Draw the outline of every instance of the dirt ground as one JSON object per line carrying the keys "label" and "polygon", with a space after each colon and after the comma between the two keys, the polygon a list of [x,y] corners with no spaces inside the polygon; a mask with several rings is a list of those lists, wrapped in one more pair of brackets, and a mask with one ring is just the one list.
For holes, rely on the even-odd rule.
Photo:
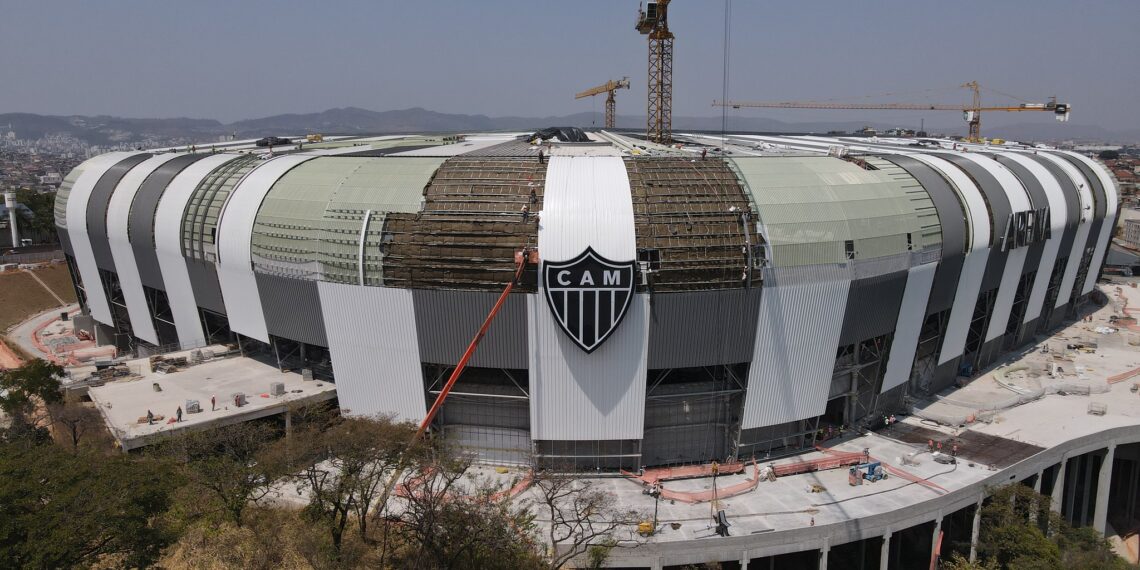
{"label": "dirt ground", "polygon": [[49,266],[35,271],[36,275],[53,291],[60,297],[69,303],[76,303],[76,297],[73,285],[66,264],[61,263]]}
{"label": "dirt ground", "polygon": [[[60,305],[54,296],[30,275],[23,271],[10,271],[0,273],[0,332],[35,314]],[[60,297],[74,303],[75,296],[70,284],[66,265],[58,264],[34,271],[36,275]]]}
{"label": "dirt ground", "polygon": [[0,339],[0,370],[7,368],[18,368],[22,363],[18,356]]}

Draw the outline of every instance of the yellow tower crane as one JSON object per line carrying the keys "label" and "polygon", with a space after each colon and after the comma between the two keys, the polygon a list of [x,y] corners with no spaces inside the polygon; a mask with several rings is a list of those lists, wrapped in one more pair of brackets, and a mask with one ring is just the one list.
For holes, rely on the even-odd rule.
{"label": "yellow tower crane", "polygon": [[643,35],[647,35],[649,45],[648,78],[647,140],[666,145],[672,141],[671,114],[673,48],[674,35],[669,31],[667,20],[667,9],[670,0],[651,0],[645,3],[644,9],[639,9],[638,18],[635,28]]}
{"label": "yellow tower crane", "polygon": [[1052,112],[1058,121],[1067,122],[1071,112],[1072,106],[1066,103],[1058,103],[1055,96],[1045,103],[1024,103],[1014,106],[983,106],[981,101],[980,86],[975,80],[961,86],[972,91],[973,96],[971,105],[891,103],[878,104],[872,103],[843,103],[800,101],[713,101],[713,107],[731,107],[737,109],[745,107],[754,108],[825,109],[903,110],[918,111],[961,111],[969,127],[968,142],[983,142],[980,128],[982,112],[998,111],[1003,112]]}
{"label": "yellow tower crane", "polygon": [[604,124],[606,129],[611,129],[615,127],[616,107],[615,92],[619,89],[630,89],[630,84],[628,77],[624,77],[618,81],[611,80],[604,84],[590,88],[575,95],[575,100],[598,95],[602,93],[607,93],[607,97],[605,103],[605,117]]}

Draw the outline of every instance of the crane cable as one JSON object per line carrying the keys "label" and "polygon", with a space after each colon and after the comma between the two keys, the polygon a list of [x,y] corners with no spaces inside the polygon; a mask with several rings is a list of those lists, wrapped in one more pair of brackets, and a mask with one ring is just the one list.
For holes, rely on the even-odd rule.
{"label": "crane cable", "polygon": [[[724,19],[723,53],[722,60],[722,101],[728,100],[727,94],[729,86],[730,53],[731,31],[731,0],[725,0]],[[724,139],[726,139],[727,125],[727,117],[728,107],[722,107],[722,149],[724,146]]]}

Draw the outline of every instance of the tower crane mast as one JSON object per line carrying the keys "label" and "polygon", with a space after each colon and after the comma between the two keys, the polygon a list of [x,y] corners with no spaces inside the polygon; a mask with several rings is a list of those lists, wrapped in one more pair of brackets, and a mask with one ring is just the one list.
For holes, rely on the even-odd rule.
{"label": "tower crane mast", "polygon": [[672,141],[671,115],[673,48],[674,35],[669,30],[667,20],[667,11],[670,0],[650,0],[644,5],[644,9],[639,8],[638,18],[635,28],[643,35],[647,35],[649,48],[648,75],[647,139],[655,143],[667,144]]}
{"label": "tower crane mast", "polygon": [[605,103],[605,128],[610,129],[615,128],[616,108],[615,92],[619,89],[630,89],[630,83],[628,77],[624,77],[618,81],[611,80],[604,84],[590,88],[575,95],[575,99],[579,99],[598,95],[602,93],[607,93],[607,97]]}

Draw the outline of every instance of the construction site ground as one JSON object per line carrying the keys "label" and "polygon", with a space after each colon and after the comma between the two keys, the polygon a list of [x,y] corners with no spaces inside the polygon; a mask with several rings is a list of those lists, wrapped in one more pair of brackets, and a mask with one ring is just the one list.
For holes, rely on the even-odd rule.
{"label": "construction site ground", "polygon": [[[131,360],[125,364],[137,376],[90,388],[88,392],[123,449],[127,450],[146,445],[167,434],[181,430],[227,425],[282,413],[292,406],[305,406],[335,398],[335,386],[329,382],[303,380],[300,373],[282,372],[273,366],[250,358],[217,358],[167,374],[151,372],[148,359]],[[285,396],[269,396],[271,382],[284,382]],[[202,409],[199,413],[186,413],[187,400],[197,400]],[[164,418],[151,424],[137,421],[146,416],[148,410]],[[248,404],[236,407],[232,395],[236,393],[245,393]],[[180,405],[184,410],[182,423],[168,423]],[[217,410],[211,410],[211,396],[217,396]],[[73,378],[83,377],[82,370],[72,370]],[[188,352],[167,355],[171,357],[188,356]],[[158,384],[162,390],[155,392],[153,384]]]}
{"label": "construction site ground", "polygon": [[75,296],[66,264],[59,263],[44,265],[38,268],[25,270],[13,270],[0,272],[0,330],[4,330],[42,311],[75,302]]}
{"label": "construction site ground", "polygon": [[[1109,316],[1124,316],[1122,304],[1140,309],[1140,290],[1125,284],[1117,295],[1117,285],[1100,285],[1112,302],[1092,314],[1092,322],[1078,321],[986,370],[960,388],[949,389],[921,406],[917,411],[976,417],[978,421],[962,426],[942,426],[916,416],[905,416],[891,429],[849,436],[833,447],[834,451],[859,452],[867,449],[871,457],[914,477],[891,475],[883,481],[850,486],[847,467],[782,477],[773,482],[761,481],[753,491],[712,503],[659,502],[658,533],[649,542],[686,541],[714,536],[713,514],[720,509],[726,510],[732,536],[739,536],[848,523],[873,515],[919,506],[924,502],[992,477],[999,471],[1046,448],[1114,427],[1140,425],[1140,395],[1130,390],[1140,375],[1108,385],[1109,378],[1140,367],[1140,333],[1110,323]],[[988,410],[995,403],[1018,395],[997,383],[992,374],[1018,364],[1028,364],[1031,372],[1013,380],[1025,385],[1056,384],[1095,386],[1089,395],[1046,395],[1005,409]],[[602,477],[594,482],[613,494],[616,505],[652,515],[655,501],[638,482],[619,477]],[[960,460],[953,466],[936,462],[927,450],[927,439],[941,440],[946,454],[957,440]],[[665,488],[687,492],[700,492],[713,489],[711,476],[665,482]],[[1040,352],[1043,345],[1059,350],[1066,376],[1054,379],[1033,371],[1044,370],[1054,354]],[[746,481],[753,476],[751,467],[740,474],[716,477],[718,489]],[[1067,343],[1094,341],[1099,348],[1093,353],[1064,350]],[[1104,404],[1104,415],[1089,414],[1089,403]],[[813,452],[787,461],[826,457],[824,453]],[[1099,326],[1120,329],[1105,335],[1095,331]],[[904,464],[903,457],[913,454],[914,465]],[[520,495],[525,500],[533,493],[533,489]]]}
{"label": "construction site ground", "polygon": [[[1128,308],[1140,308],[1140,290],[1127,284],[1099,285],[1111,302],[1091,313],[1091,321],[1080,320],[1022,350],[957,386],[915,406],[916,415],[900,416],[900,422],[884,431],[855,434],[828,442],[833,451],[867,453],[894,470],[886,480],[851,487],[846,467],[760,481],[753,490],[712,502],[689,503],[663,500],[657,504],[658,532],[647,542],[666,543],[714,537],[712,514],[725,510],[733,537],[849,523],[875,515],[921,508],[923,503],[994,477],[1001,470],[1045,449],[1116,427],[1140,425],[1140,394],[1131,390],[1140,380],[1140,355],[1138,326],[1110,321],[1110,317],[1126,317]],[[130,361],[127,366],[141,376],[92,388],[89,392],[119,440],[127,450],[173,430],[232,423],[279,413],[292,403],[306,403],[335,398],[334,384],[302,381],[301,376],[249,358],[226,358],[195,365],[168,375],[152,373],[146,360]],[[595,484],[612,494],[615,506],[635,509],[652,517],[656,503],[640,482],[619,475],[593,478]],[[189,398],[200,401],[202,413],[184,414],[182,423],[137,423],[148,409],[169,419]],[[713,490],[713,477],[697,477],[664,482],[666,489],[699,494]],[[960,460],[952,466],[934,461],[924,441],[940,440],[946,453],[956,441]],[[525,472],[516,466],[501,474],[491,467],[479,467],[475,472],[508,485]],[[755,473],[751,467],[738,474],[718,476],[714,483],[719,490],[748,481]],[[13,335],[22,345],[26,334],[51,313],[18,326]],[[262,398],[273,381],[285,382],[286,397]],[[919,416],[967,418],[961,425],[942,425]],[[244,391],[250,404],[236,409],[229,396]],[[827,457],[826,451],[815,451],[783,462]],[[518,501],[533,502],[537,496],[532,488],[517,494]],[[1090,352],[1066,348],[1071,344],[1097,346]],[[210,395],[217,395],[220,410],[210,411]],[[155,381],[164,388],[160,393],[153,390]],[[539,512],[538,525],[549,524]],[[72,376],[81,376],[84,369],[75,368]],[[285,492],[293,500],[297,493]]]}

